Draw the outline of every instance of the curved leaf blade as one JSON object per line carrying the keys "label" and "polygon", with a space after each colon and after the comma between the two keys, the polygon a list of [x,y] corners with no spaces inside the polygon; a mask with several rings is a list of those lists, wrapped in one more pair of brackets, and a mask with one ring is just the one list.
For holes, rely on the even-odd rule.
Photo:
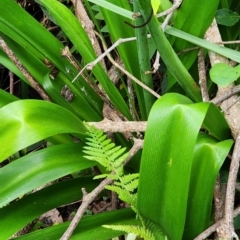
{"label": "curved leaf blade", "polygon": [[[216,44],[209,42],[206,40],[197,37],[170,26],[167,26],[165,30],[166,33],[184,40],[214,52],[231,59],[237,62],[240,62],[240,54],[239,52],[229,48],[220,46]],[[126,17],[130,19],[133,19],[132,15],[135,13],[128,11],[125,13],[124,9],[120,8],[113,4],[109,3],[106,7],[108,9],[116,13]],[[105,7],[105,3],[107,1],[101,0],[88,0],[95,3],[103,7]],[[170,4],[169,7],[171,6]]]}
{"label": "curved leaf blade", "polygon": [[[93,48],[89,39],[84,29],[76,18],[69,9],[59,2],[54,0],[38,0],[36,1],[46,8],[54,19],[57,24],[61,27],[64,32],[75,46],[78,51],[81,55],[85,62],[85,63],[89,63],[93,61],[97,58]],[[128,108],[124,100],[119,92],[114,85],[110,80],[106,73],[103,69],[100,64],[97,64],[92,70],[97,80],[99,81],[111,100],[114,105],[126,116],[130,119],[132,118]]]}
{"label": "curved leaf blade", "polygon": [[[122,209],[120,210],[102,213],[88,217],[83,218],[75,230],[72,236],[71,235],[71,240],[80,240],[78,239],[85,240],[93,239],[102,240],[111,239],[118,236],[125,234],[120,231],[114,231],[110,229],[104,228],[103,229],[102,225],[107,224],[119,224],[130,225],[128,224],[140,225],[139,221],[136,218],[136,214],[130,209]],[[54,226],[22,236],[15,239],[24,240],[33,240],[31,239],[39,240],[46,239],[44,238],[51,239],[59,239],[63,234],[67,228],[69,224],[68,222]]]}
{"label": "curved leaf blade", "polygon": [[188,203],[187,213],[183,238],[187,240],[192,240],[207,228],[211,222],[212,205],[214,188],[215,183],[217,175],[232,146],[234,140],[227,140],[220,142],[208,135],[201,132],[198,137],[196,145],[195,145],[193,161],[192,165],[191,178],[189,190]]}
{"label": "curved leaf blade", "polygon": [[[197,8],[196,5],[198,4],[198,0],[185,0],[178,11],[173,27],[182,31],[190,34],[194,36],[202,38],[206,31],[212,22],[216,12],[220,0],[207,1],[209,0],[202,0],[200,5]],[[189,69],[197,57],[198,51],[191,51],[179,57],[187,69]],[[177,53],[184,49],[192,47],[194,45],[182,39],[173,38],[174,45],[173,46]],[[205,14],[207,10],[208,14]]]}
{"label": "curved leaf blade", "polygon": [[[185,222],[192,167],[194,148],[199,131],[209,110],[214,105],[207,103],[200,103],[194,104],[187,98],[178,94],[166,94],[155,103],[150,113],[145,137],[144,146],[141,162],[139,184],[137,203],[140,213],[146,218],[151,220],[160,226],[160,227],[170,239],[178,240],[182,239]],[[208,122],[209,129],[213,128],[214,122]]]}
{"label": "curved leaf blade", "polygon": [[[5,217],[0,220],[1,236],[4,239],[8,239],[15,233],[42,214],[52,209],[78,200],[82,198],[82,192],[78,190],[84,187],[87,192],[91,191],[97,186],[98,182],[96,181],[92,181],[92,178],[85,178],[76,178],[57,183],[31,194],[25,196],[21,199],[7,206],[0,209],[0,215]],[[7,228],[4,226],[8,226]],[[16,221],[14,220],[19,219]]]}
{"label": "curved leaf blade", "polygon": [[86,128],[80,120],[72,113],[64,108],[52,103],[39,100],[19,100],[11,103],[5,106],[0,109],[0,141],[5,144],[3,148],[1,148],[0,153],[0,162],[16,152],[32,144],[51,136],[62,133],[76,133],[80,135],[78,136],[83,136]]}
{"label": "curved leaf blade", "polygon": [[0,207],[2,207],[13,200],[23,195],[36,188],[61,177],[96,165],[95,162],[86,160],[83,156],[82,149],[82,144],[62,144],[38,151],[27,155],[15,161],[0,169],[0,182],[4,183],[1,187],[0,203]]}

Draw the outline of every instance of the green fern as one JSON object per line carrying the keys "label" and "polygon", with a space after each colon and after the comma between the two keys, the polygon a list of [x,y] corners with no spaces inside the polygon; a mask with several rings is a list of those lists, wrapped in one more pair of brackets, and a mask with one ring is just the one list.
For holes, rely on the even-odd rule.
{"label": "green fern", "polygon": [[103,227],[119,231],[123,231],[129,233],[133,233],[142,238],[146,240],[155,240],[155,236],[148,230],[143,227],[138,226],[124,225],[103,225]]}
{"label": "green fern", "polygon": [[[139,173],[124,175],[123,169],[124,163],[129,154],[126,150],[126,148],[122,148],[121,146],[117,146],[108,139],[106,135],[101,131],[92,126],[85,124],[88,130],[86,141],[83,152],[88,155],[84,158],[95,161],[107,169],[110,173],[106,173],[95,177],[95,178],[109,178],[113,180],[113,185],[109,185],[104,188],[116,192],[121,200],[129,204],[133,210],[141,220],[143,226],[120,225],[116,226],[110,225],[103,226],[114,230],[118,230],[136,234],[146,240],[150,240],[165,239],[154,224],[144,219],[140,216],[136,207],[136,201],[137,197],[136,190],[138,186]],[[160,238],[154,236],[160,236]]]}
{"label": "green fern", "polygon": [[138,178],[139,174],[134,174],[124,175],[123,166],[124,162],[130,153],[126,152],[126,148],[122,148],[121,146],[117,146],[113,143],[107,137],[102,131],[95,128],[96,127],[86,125],[89,132],[86,134],[90,137],[87,138],[86,146],[84,146],[84,153],[88,155],[84,157],[97,162],[106,168],[106,170],[112,172],[109,174],[103,174],[96,177],[97,178],[103,178],[107,177],[115,181],[113,186],[107,186],[106,188],[117,193],[120,199],[125,202],[131,205],[135,197],[133,192],[135,191],[138,185]]}

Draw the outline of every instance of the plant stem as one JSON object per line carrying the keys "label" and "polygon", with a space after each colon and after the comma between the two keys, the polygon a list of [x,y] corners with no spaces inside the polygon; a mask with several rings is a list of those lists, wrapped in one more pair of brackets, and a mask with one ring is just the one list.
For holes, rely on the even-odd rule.
{"label": "plant stem", "polygon": [[[170,72],[191,98],[193,100],[196,102],[200,102],[202,100],[199,87],[193,79],[180,60],[174,51],[164,33],[161,28],[159,22],[154,15],[151,20],[148,24],[149,31],[161,56],[167,67]],[[145,21],[146,21],[148,17],[151,12],[151,7],[150,0],[138,0],[140,11]]]}
{"label": "plant stem", "polygon": [[[141,79],[144,84],[150,88],[153,89],[153,84],[152,77],[150,74],[146,74],[147,71],[148,73],[151,69],[151,65],[150,62],[148,44],[147,29],[144,25],[144,27],[135,29],[137,46],[140,69]],[[146,119],[155,100],[153,96],[150,93],[143,89],[144,101],[145,103]],[[139,2],[135,1],[133,3],[134,8],[134,12],[139,12],[139,8],[138,3]],[[143,24],[144,20],[140,17],[135,19],[136,24],[139,25]]]}

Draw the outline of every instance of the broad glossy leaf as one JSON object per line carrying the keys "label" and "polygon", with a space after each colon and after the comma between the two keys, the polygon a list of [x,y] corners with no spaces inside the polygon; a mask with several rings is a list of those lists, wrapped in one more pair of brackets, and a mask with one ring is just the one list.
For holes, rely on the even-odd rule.
{"label": "broad glossy leaf", "polygon": [[[200,128],[204,124],[204,120],[213,105],[209,103],[200,103],[194,104],[187,98],[178,94],[166,94],[155,103],[150,113],[145,138],[143,152],[141,162],[138,195],[138,208],[140,212],[145,218],[149,219],[158,224],[168,237],[173,240],[181,240],[184,228],[188,201],[189,187],[191,176],[194,148]],[[215,121],[207,123],[209,129],[213,128]],[[225,131],[225,128],[219,131]]]}
{"label": "broad glossy leaf", "polygon": [[214,104],[209,104],[207,113],[206,114],[203,124],[204,128],[208,131],[209,131],[210,135],[214,136],[217,139],[221,141],[232,138],[231,132],[224,116],[222,112],[219,111],[219,107],[218,109]]}
{"label": "broad glossy leaf", "polygon": [[[130,4],[126,1],[119,1],[110,0],[106,1],[90,1],[95,3],[101,7],[101,11],[104,17],[105,22],[107,26],[112,40],[115,42],[121,38],[130,38],[135,36],[135,30],[125,24],[124,21],[127,21],[125,14],[129,12]],[[135,41],[130,42],[126,42],[117,46],[117,49],[126,69],[136,77],[139,79],[143,80],[140,73],[139,63],[138,63],[137,59],[139,59],[137,52],[137,46]],[[147,119],[147,114],[149,107],[145,105],[152,105],[152,101],[150,104],[144,98],[143,91],[142,87],[133,82],[134,89],[135,89],[141,113],[142,119]],[[118,11],[122,14],[116,14],[112,11]],[[136,59],[136,61],[132,61],[132,59]],[[111,6],[110,10],[108,6]],[[144,34],[143,35],[144,38]]]}
{"label": "broad glossy leaf", "polygon": [[[147,25],[150,33],[156,46],[156,47],[160,54],[163,61],[168,69],[177,81],[182,87],[189,96],[196,102],[201,101],[200,89],[194,80],[176,54],[162,29],[159,27],[159,23],[154,15],[150,21]],[[147,21],[152,10],[149,1],[138,0],[140,11],[142,15],[144,20]]]}
{"label": "broad glossy leaf", "polygon": [[32,190],[47,183],[59,178],[78,171],[84,169],[97,165],[94,161],[90,161],[86,160],[83,156],[82,149],[82,144],[64,144],[51,147],[29,154],[17,160],[10,163],[4,167],[0,169],[0,182],[5,184],[1,185],[0,206],[1,207],[5,206],[8,203],[17,198],[22,196]]}
{"label": "broad glossy leaf", "polygon": [[73,98],[70,102],[65,99],[62,95],[62,90],[65,85],[61,84],[66,81],[67,81],[66,77],[61,73],[59,73],[53,82],[50,76],[50,71],[42,78],[44,79],[43,86],[46,91],[51,97],[54,102],[73,112],[77,116],[85,121],[100,121],[102,118],[102,103],[99,97],[95,98],[93,93],[92,96],[89,91],[86,90],[86,85],[76,86],[75,84],[69,83],[67,85],[68,89],[72,92]]}
{"label": "broad glossy leaf", "polygon": [[16,152],[24,148],[48,137],[63,133],[74,133],[79,135],[80,137],[84,135],[85,127],[81,121],[73,114],[69,111],[57,105],[52,103],[39,100],[20,100],[11,103],[5,106],[0,109],[0,141],[5,145],[0,150],[0,162]]}
{"label": "broad glossy leaf", "polygon": [[[177,12],[176,17],[173,24],[174,28],[178,29],[184,32],[191,34],[192,36],[196,36],[202,38],[213,20],[218,4],[219,0],[207,1],[209,0],[202,0],[198,8],[196,5],[198,4],[198,0],[184,0],[181,5],[180,8]],[[183,54],[179,55],[179,59],[180,58],[184,66],[188,69],[193,65],[196,60],[199,50],[189,51]],[[182,50],[194,47],[195,46],[191,43],[182,39],[179,39],[175,37],[171,37],[170,41],[173,47],[176,52],[181,52]],[[168,91],[174,92],[176,91],[172,90],[173,86],[176,85],[177,78],[169,72],[168,77]],[[204,13],[208,12],[208,14]]]}
{"label": "broad glossy leaf", "polygon": [[197,141],[194,150],[194,155],[192,164],[191,177],[190,183],[188,200],[187,213],[184,232],[183,239],[186,240],[192,240],[202,232],[210,225],[211,221],[212,207],[214,187],[217,175],[232,146],[234,140],[227,140],[220,142],[208,135],[204,133],[199,133]]}
{"label": "broad glossy leaf", "polygon": [[92,178],[86,177],[76,178],[64,181],[57,183],[31,194],[25,196],[21,199],[6,206],[0,209],[0,215],[5,217],[0,220],[1,238],[6,239],[10,237],[29,223],[42,214],[52,209],[81,199],[82,197],[82,191],[78,190],[84,187],[88,193],[89,192],[98,185],[98,181],[92,181]]}
{"label": "broad glossy leaf", "polygon": [[[151,89],[153,89],[153,79],[151,74],[146,74],[146,72],[150,70],[152,68],[151,63],[152,56],[149,56],[150,52],[149,45],[150,42],[147,37],[148,31],[146,27],[141,27],[143,28],[136,28],[135,30],[137,47],[138,57],[138,62],[140,70],[141,76],[141,81]],[[141,116],[142,120],[147,120],[150,111],[152,106],[155,101],[155,97],[147,91],[143,89],[143,97],[139,103],[144,102],[144,108],[143,110],[142,104],[139,104],[141,111]],[[141,26],[144,22],[145,21],[141,18],[136,18],[135,21],[135,25]],[[138,4],[135,0],[133,4],[134,12],[139,12],[139,6]],[[154,49],[154,53],[155,51],[157,49]]]}
{"label": "broad glossy leaf", "polygon": [[[136,214],[130,209],[122,209],[114,211],[102,213],[92,216],[84,217],[78,225],[70,239],[73,240],[88,240],[92,239],[103,240],[110,239],[124,234],[123,232],[110,230],[111,229],[104,228],[100,225],[109,224],[119,224],[130,225],[128,224],[138,225],[140,224],[138,220],[136,220]],[[46,238],[49,239],[60,239],[69,224],[68,222],[61,224],[38,231],[31,233],[21,237],[15,239],[28,240],[41,240]]]}

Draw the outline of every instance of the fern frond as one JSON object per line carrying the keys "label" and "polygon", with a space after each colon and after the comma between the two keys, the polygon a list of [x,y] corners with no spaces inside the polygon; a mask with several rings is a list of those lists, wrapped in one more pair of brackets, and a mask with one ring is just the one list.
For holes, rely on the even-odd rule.
{"label": "fern frond", "polygon": [[115,158],[115,160],[110,161],[113,163],[114,163],[114,167],[116,168],[124,163],[124,162],[129,155],[129,152],[125,153],[121,156],[117,158],[118,157],[114,158],[116,157],[113,155],[112,154],[111,159],[114,159]]}
{"label": "fern frond", "polygon": [[107,178],[111,179],[115,181],[116,180],[118,180],[118,177],[116,175],[110,174],[100,174],[102,175],[98,175],[93,178],[94,180],[97,179],[103,178]]}
{"label": "fern frond", "polygon": [[84,146],[84,148],[83,152],[87,154],[86,158],[96,161],[100,164],[107,168],[107,170],[112,171],[116,171],[118,176],[122,174],[122,168],[119,168],[123,163],[127,156],[127,153],[123,154],[126,150],[126,148],[121,148],[121,146],[115,146],[114,142],[113,144],[110,139],[106,139],[107,137],[102,131],[97,129],[92,126],[87,126],[89,125],[85,124],[89,131],[87,134],[91,138],[87,137],[86,140],[87,140],[86,145],[88,146]]}
{"label": "fern frond", "polygon": [[128,174],[123,176],[122,178],[122,182],[125,184],[129,183],[130,182],[139,178],[139,173],[135,173],[131,174]]}
{"label": "fern frond", "polygon": [[87,133],[86,144],[83,151],[87,156],[84,157],[97,162],[106,168],[106,170],[112,172],[97,176],[95,179],[100,178],[104,178],[106,177],[111,179],[114,181],[114,185],[109,185],[104,188],[116,192],[121,200],[131,205],[131,207],[137,215],[141,221],[142,226],[129,226],[125,225],[113,226],[104,226],[116,230],[124,231],[129,233],[133,233],[147,240],[161,240],[165,239],[159,229],[155,224],[148,220],[146,220],[140,215],[136,206],[137,199],[137,195],[135,191],[138,185],[139,174],[134,174],[124,175],[123,168],[124,162],[129,155],[128,151],[126,154],[126,148],[122,148],[121,146],[117,146],[108,139],[106,135],[101,131],[92,126],[85,124],[89,132]]}
{"label": "fern frond", "polygon": [[158,225],[157,225],[152,221],[141,216],[140,215],[141,222],[142,220],[143,227],[150,230],[154,235],[156,239],[157,240],[167,240],[167,238],[160,229]]}
{"label": "fern frond", "polygon": [[113,150],[116,150],[114,152],[108,155],[110,159],[110,161],[115,162],[118,158],[119,157],[126,151],[126,148],[123,148],[117,149],[117,147]]}
{"label": "fern frond", "polygon": [[120,199],[125,202],[131,205],[132,201],[132,196],[129,192],[122,188],[118,186],[114,185],[107,185],[105,188],[111,191],[112,191],[116,192],[119,198]]}
{"label": "fern frond", "polygon": [[138,179],[135,180],[127,184],[124,184],[124,186],[121,182],[117,181],[114,182],[115,185],[123,188],[127,191],[132,194],[137,189],[138,185]]}
{"label": "fern frond", "polygon": [[108,174],[100,174],[102,175],[98,175],[93,178],[94,180],[108,177]]}
{"label": "fern frond", "polygon": [[139,177],[139,173],[135,173],[137,174],[133,174],[123,175],[121,179],[122,184],[124,185],[127,190],[133,192],[138,186]]}
{"label": "fern frond", "polygon": [[[110,156],[115,152],[121,148],[121,146],[114,146],[116,147],[109,149],[111,148],[107,149],[108,156],[109,155]],[[114,145],[115,145],[115,144],[114,143]]]}
{"label": "fern frond", "polygon": [[[138,179],[135,180],[126,184],[124,184],[124,188],[129,192],[133,192],[137,189],[138,185]],[[115,182],[115,185],[120,185],[119,182]],[[121,185],[122,187],[122,184]]]}
{"label": "fern frond", "polygon": [[[98,138],[97,138],[99,142],[102,142],[103,146],[105,141],[107,141],[108,143],[107,144],[108,144],[110,139],[105,140],[108,137],[104,134]],[[105,141],[104,141],[105,140]]]}
{"label": "fern frond", "polygon": [[115,147],[115,143],[112,143],[110,139],[109,139],[111,143],[110,143],[106,145],[104,145],[104,151],[105,151],[109,154],[111,154],[111,150],[113,153],[115,150],[115,148],[121,148],[121,146],[119,146]]}
{"label": "fern frond", "polygon": [[109,166],[108,160],[104,158],[102,158],[98,155],[99,156],[84,156],[85,158],[89,160],[98,162],[100,164],[106,168],[110,167]]}
{"label": "fern frond", "polygon": [[153,234],[148,230],[143,228],[144,227],[129,225],[103,225],[103,227],[119,231],[123,231],[129,233],[133,233],[142,238],[145,240],[156,240]]}

